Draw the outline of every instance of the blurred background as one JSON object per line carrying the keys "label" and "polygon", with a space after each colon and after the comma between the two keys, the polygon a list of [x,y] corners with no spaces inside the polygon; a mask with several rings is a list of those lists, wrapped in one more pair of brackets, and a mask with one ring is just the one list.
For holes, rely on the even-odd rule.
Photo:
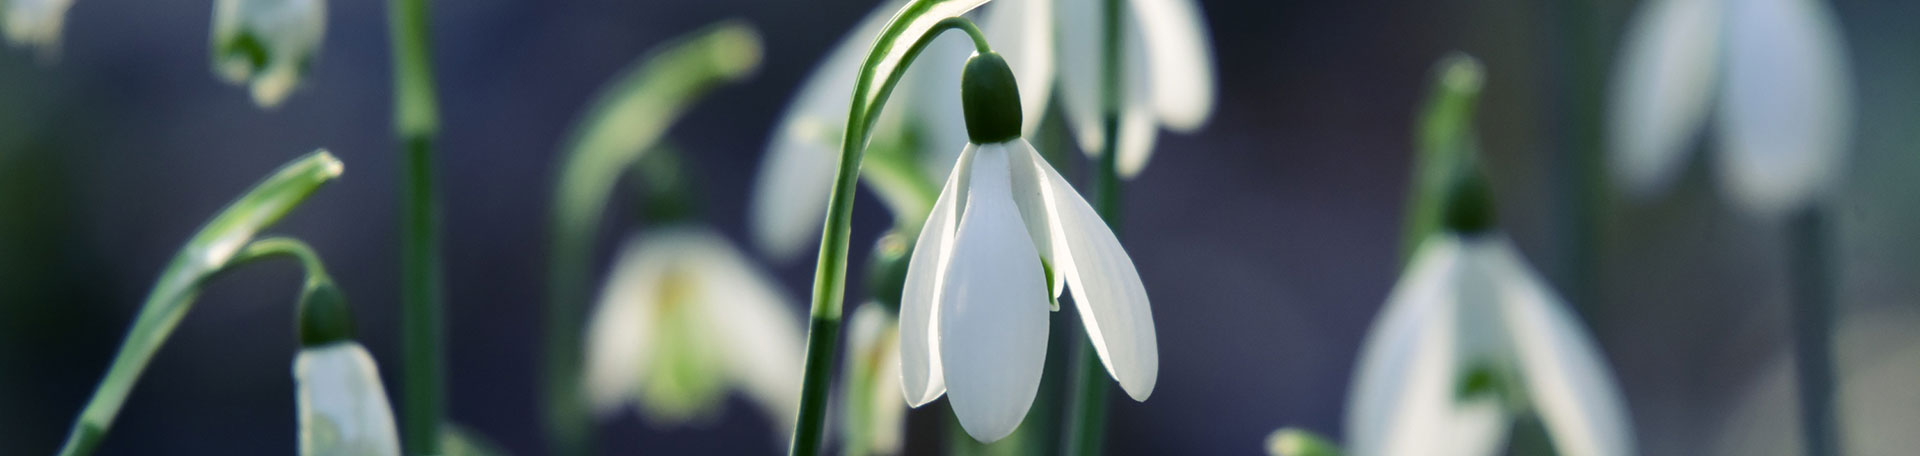
{"label": "blurred background", "polygon": [[[1675,192],[1647,202],[1608,196],[1587,241],[1569,237],[1567,209],[1556,197],[1597,109],[1591,91],[1603,87],[1633,2],[1609,0],[1202,2],[1216,47],[1221,97],[1211,123],[1197,135],[1162,134],[1152,165],[1127,190],[1125,243],[1153,297],[1163,363],[1151,401],[1112,401],[1107,448],[1114,454],[1255,454],[1275,427],[1299,426],[1336,436],[1358,345],[1394,282],[1415,110],[1427,90],[1430,65],[1450,49],[1481,57],[1489,71],[1478,127],[1505,226],[1530,261],[1578,304],[1620,380],[1645,454],[1796,454],[1782,225],[1738,212],[1714,189],[1709,161],[1697,160]],[[0,454],[51,454],[99,378],[164,262],[201,223],[264,174],[301,153],[325,146],[346,162],[346,173],[271,231],[303,237],[318,249],[354,303],[361,335],[398,393],[397,151],[390,125],[390,66],[383,1],[331,1],[325,47],[305,86],[276,111],[263,111],[208,69],[209,2],[78,0],[69,13],[61,54],[49,61],[17,47],[0,51]],[[654,45],[723,18],[744,18],[762,31],[767,55],[756,78],[719,90],[672,130],[671,139],[694,168],[709,220],[744,246],[746,196],[771,127],[813,65],[877,2],[869,0],[533,1],[434,1],[434,49],[443,105],[442,145],[450,417],[518,454],[541,454],[536,385],[546,206],[562,137],[600,86]],[[1920,69],[1920,3],[1891,0],[1835,1],[1854,68],[1857,120],[1844,191],[1836,204],[1841,411],[1849,445],[1858,454],[1904,453],[1920,442],[1920,278]],[[277,261],[214,281],[148,370],[101,448],[101,454],[285,454],[296,448],[291,382],[296,265]],[[688,429],[661,429],[627,415],[600,428],[603,450],[700,454],[768,453],[784,450],[783,431],[736,398],[721,421]],[[880,204],[867,196],[856,210],[854,261],[890,221]],[[796,311],[805,304],[811,259],[768,266],[781,280]],[[1569,261],[1583,244],[1596,256],[1590,286],[1574,292]],[[602,272],[620,237],[644,223],[619,215],[602,232]]]}

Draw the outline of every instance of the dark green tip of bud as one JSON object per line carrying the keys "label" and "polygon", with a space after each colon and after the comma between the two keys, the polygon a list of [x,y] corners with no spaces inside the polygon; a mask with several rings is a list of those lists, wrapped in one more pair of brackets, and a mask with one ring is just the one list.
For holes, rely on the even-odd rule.
{"label": "dark green tip of bud", "polygon": [[1461,165],[1447,191],[1444,211],[1444,223],[1447,230],[1460,234],[1477,234],[1492,230],[1497,222],[1496,210],[1490,187],[1477,166],[1468,163]]}
{"label": "dark green tip of bud", "polygon": [[867,285],[868,291],[873,299],[892,310],[898,310],[902,297],[914,239],[898,231],[890,231],[876,242],[869,264]]}
{"label": "dark green tip of bud", "polygon": [[970,57],[963,70],[962,81],[962,97],[969,138],[974,144],[988,144],[1008,141],[1021,136],[1022,116],[1020,98],[1013,73],[1004,58],[992,51]]}
{"label": "dark green tip of bud", "polygon": [[309,280],[303,291],[298,307],[298,329],[300,341],[303,346],[312,347],[352,339],[354,331],[351,313],[346,303],[343,292],[329,280]]}

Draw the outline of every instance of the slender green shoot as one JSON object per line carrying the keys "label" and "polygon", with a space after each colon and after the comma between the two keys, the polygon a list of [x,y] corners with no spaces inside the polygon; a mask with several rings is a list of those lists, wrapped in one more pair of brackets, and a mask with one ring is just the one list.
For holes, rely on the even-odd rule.
{"label": "slender green shoot", "polygon": [[394,72],[395,129],[403,146],[401,215],[402,401],[400,426],[405,454],[420,456],[440,454],[439,436],[444,415],[443,282],[439,237],[440,227],[434,147],[439,123],[436,85],[433,74],[427,0],[390,0],[388,9]]}

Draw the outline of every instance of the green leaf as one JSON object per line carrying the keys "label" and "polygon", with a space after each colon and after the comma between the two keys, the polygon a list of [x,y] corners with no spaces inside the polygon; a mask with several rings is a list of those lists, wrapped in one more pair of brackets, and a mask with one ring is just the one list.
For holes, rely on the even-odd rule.
{"label": "green leaf", "polygon": [[104,378],[74,424],[61,455],[88,454],[108,429],[143,370],[190,308],[204,282],[230,265],[236,254],[262,230],[278,221],[305,200],[322,185],[339,176],[343,170],[342,162],[324,150],[319,149],[284,166],[229,205],[198,231],[176,254],[154,286]]}

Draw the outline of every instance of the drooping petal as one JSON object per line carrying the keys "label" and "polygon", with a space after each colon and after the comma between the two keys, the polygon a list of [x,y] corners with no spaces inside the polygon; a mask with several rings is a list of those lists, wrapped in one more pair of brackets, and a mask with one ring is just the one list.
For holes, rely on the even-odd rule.
{"label": "drooping petal", "polygon": [[749,213],[751,232],[758,247],[775,259],[791,259],[818,240],[839,156],[840,143],[857,74],[869,46],[891,16],[906,1],[893,0],[884,3],[855,26],[852,33],[843,38],[802,86],[793,102],[788,106],[774,132],[755,182]]}
{"label": "drooping petal", "polygon": [[1151,80],[1151,99],[1155,114],[1161,123],[1175,131],[1192,131],[1203,125],[1211,114],[1214,100],[1214,81],[1212,48],[1208,29],[1199,6],[1192,0],[1130,0],[1132,16],[1137,19],[1139,32],[1145,44],[1145,61],[1148,73],[1138,73]]}
{"label": "drooping petal", "polygon": [[976,147],[969,144],[963,151],[916,240],[903,287],[900,315],[900,355],[902,391],[908,404],[917,407],[938,398],[946,389],[941,359],[938,355],[939,326],[937,322],[942,286],[953,249],[953,241],[961,216],[960,209],[965,204],[971,163]]}
{"label": "drooping petal", "polygon": [[1011,433],[1024,418],[1038,390],[1048,340],[1048,291],[1036,252],[1013,203],[1006,152],[982,148],[974,158],[967,206],[961,218],[941,293],[938,352],[944,365],[950,403],[967,434],[982,442],[994,442]]}
{"label": "drooping petal", "polygon": [[1041,163],[1036,166],[1047,180],[1042,193],[1050,210],[1055,248],[1065,247],[1065,259],[1056,259],[1056,274],[1065,278],[1072,290],[1073,299],[1093,345],[1109,371],[1133,400],[1144,401],[1151,393],[1157,380],[1158,360],[1155,329],[1146,292],[1132,261],[1106,223],[1060,174],[1050,166]]}
{"label": "drooping petal", "polygon": [[1071,256],[1067,254],[1067,242],[1063,239],[1055,239],[1062,234],[1054,226],[1053,209],[1046,196],[1050,190],[1049,179],[1042,168],[1051,166],[1032,147],[1025,139],[1018,139],[1004,143],[984,146],[1006,151],[1009,157],[1013,197],[1031,239],[1046,265],[1052,268],[1052,296],[1056,298],[1061,295],[1066,284],[1066,271],[1072,268]]}
{"label": "drooping petal", "polygon": [[1485,244],[1473,247],[1474,255],[1501,284],[1501,302],[1520,373],[1531,403],[1547,428],[1559,454],[1573,456],[1619,456],[1635,454],[1634,440],[1623,397],[1597,346],[1561,300],[1546,288],[1544,280],[1524,264],[1509,242],[1500,238],[1477,241]]}
{"label": "drooping petal", "polygon": [[300,455],[305,456],[398,456],[399,448],[392,412],[374,362],[361,345],[352,341],[342,341],[322,346],[302,349],[297,356],[293,371],[296,382]]}
{"label": "drooping petal", "polygon": [[1652,0],[1640,9],[1631,22],[1611,81],[1609,116],[1610,161],[1613,173],[1630,195],[1646,196],[1662,191],[1680,174],[1691,147],[1707,116],[1716,81],[1720,47],[1722,0]]}
{"label": "drooping petal", "polygon": [[1057,0],[1057,21],[1059,93],[1065,118],[1081,150],[1090,156],[1095,156],[1105,143],[1102,133],[1100,82],[1101,74],[1101,28],[1102,0]]}
{"label": "drooping petal", "polygon": [[325,34],[326,4],[325,0],[218,0],[215,6],[212,39],[213,61],[216,72],[231,83],[248,83],[254,100],[261,107],[276,107],[301,80],[317,55]]}
{"label": "drooping petal", "polygon": [[608,415],[622,410],[637,391],[645,376],[649,374],[655,353],[660,304],[657,300],[670,257],[655,247],[651,237],[635,237],[626,241],[604,287],[587,329],[585,385],[586,398],[598,414]]}
{"label": "drooping petal", "polygon": [[1727,10],[1726,72],[1717,120],[1721,152],[1717,161],[1721,186],[1747,209],[1767,214],[1778,214],[1804,206],[1809,200],[1833,190],[1844,165],[1853,115],[1847,60],[1836,20],[1826,6],[1811,0],[1755,0],[1729,3]]}
{"label": "drooping petal", "polygon": [[14,45],[33,47],[45,56],[57,53],[66,14],[74,0],[9,0],[0,4],[5,10],[0,12],[0,31],[4,31],[7,40]]}
{"label": "drooping petal", "polygon": [[701,311],[705,325],[704,340],[692,341],[716,347],[729,380],[757,403],[780,429],[790,429],[798,410],[804,341],[801,331],[802,321],[768,276],[753,266],[750,260],[722,236],[704,227],[678,227],[690,241],[689,268],[696,277],[697,300],[689,304]]}
{"label": "drooping petal", "polygon": [[1015,75],[1024,115],[1022,131],[1026,136],[1035,133],[1044,117],[1054,84],[1054,22],[1052,0],[997,0],[981,20],[981,26],[996,50],[1005,58]]}

